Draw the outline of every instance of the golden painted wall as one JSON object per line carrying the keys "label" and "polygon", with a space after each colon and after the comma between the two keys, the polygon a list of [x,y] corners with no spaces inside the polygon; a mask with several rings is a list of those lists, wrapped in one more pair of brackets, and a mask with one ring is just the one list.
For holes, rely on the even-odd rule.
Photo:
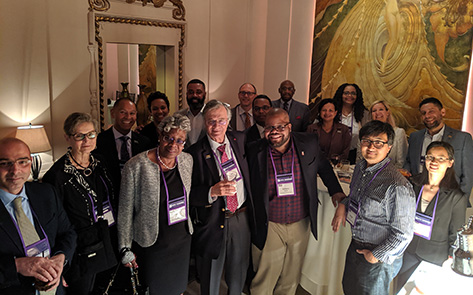
{"label": "golden painted wall", "polygon": [[445,121],[449,126],[460,129],[463,112],[470,58],[473,30],[473,0],[425,0],[421,1],[385,0],[323,0],[317,2],[311,75],[310,97],[313,103],[322,98],[332,97],[338,86],[346,82],[358,84],[363,92],[364,102],[366,107],[376,100],[386,100],[392,107],[392,111],[398,124],[410,132],[424,127],[420,119],[418,104],[425,97],[433,96],[441,100],[447,111]]}

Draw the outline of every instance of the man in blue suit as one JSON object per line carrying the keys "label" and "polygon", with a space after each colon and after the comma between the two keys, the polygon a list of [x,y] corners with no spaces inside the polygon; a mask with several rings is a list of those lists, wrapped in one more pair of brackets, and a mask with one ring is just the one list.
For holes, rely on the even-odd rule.
{"label": "man in blue suit", "polygon": [[454,168],[457,179],[463,192],[470,196],[473,184],[473,145],[472,136],[468,133],[454,129],[448,126],[443,122],[443,118],[446,112],[441,102],[435,98],[432,97],[422,100],[419,106],[422,120],[426,128],[412,133],[409,138],[409,145],[408,152],[404,168],[414,175],[422,172],[422,167],[427,146],[433,141],[444,141],[450,143],[454,148],[454,155],[455,161]]}

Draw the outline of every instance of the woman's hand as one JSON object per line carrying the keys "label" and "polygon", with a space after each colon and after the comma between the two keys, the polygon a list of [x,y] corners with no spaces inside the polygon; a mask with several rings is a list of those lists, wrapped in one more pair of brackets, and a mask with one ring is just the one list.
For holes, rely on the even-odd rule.
{"label": "woman's hand", "polygon": [[121,261],[124,266],[129,268],[133,267],[134,268],[138,268],[138,264],[136,262],[136,255],[130,250],[126,250],[123,254]]}

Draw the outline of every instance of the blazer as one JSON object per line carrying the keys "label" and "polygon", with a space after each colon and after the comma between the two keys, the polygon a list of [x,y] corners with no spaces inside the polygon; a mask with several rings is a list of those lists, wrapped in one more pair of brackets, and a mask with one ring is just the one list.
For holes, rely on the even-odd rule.
{"label": "blazer", "polygon": [[[452,246],[457,238],[457,230],[464,225],[467,205],[467,199],[462,191],[458,189],[448,189],[440,188],[435,217],[430,241],[416,235],[415,234],[406,251],[417,256],[423,260],[440,265],[454,252]],[[434,197],[427,207],[424,213],[432,217],[436,197]],[[413,186],[418,200],[421,186]],[[421,212],[420,201],[416,212]]]}
{"label": "blazer", "polygon": [[261,139],[260,133],[256,124],[255,122],[249,129],[245,130],[246,136],[246,142],[248,143]]}
{"label": "blazer", "polygon": [[[456,177],[462,191],[467,194],[467,198],[469,197],[473,186],[473,143],[472,136],[468,133],[457,130],[445,125],[444,135],[443,135],[442,140],[452,145],[454,149],[454,157],[455,161],[453,166],[455,171]],[[411,134],[408,141],[409,146],[405,163],[403,168],[409,171],[414,175],[419,174],[419,164],[421,160],[421,155],[424,137],[426,129],[422,129]]]}
{"label": "blazer", "polygon": [[[332,154],[341,155],[341,159],[348,159],[348,154],[349,154],[351,139],[351,135],[350,131],[348,127],[338,122],[334,122],[331,139],[329,143],[330,147],[325,156],[329,159]],[[318,123],[314,123],[309,126],[307,130],[308,133],[316,133],[318,136],[319,142],[320,144],[320,132],[324,132],[322,128]]]}
{"label": "blazer", "polygon": [[[237,108],[241,105],[239,104],[232,108],[231,111],[231,119],[229,123],[229,127],[230,126],[232,131],[238,131],[237,128],[237,115],[238,117]],[[240,130],[243,131],[247,131],[245,130]]]}
{"label": "blazer", "polygon": [[[220,181],[219,173],[209,141],[206,136],[190,147],[188,151],[194,159],[192,185],[190,197],[191,213],[194,225],[193,246],[199,256],[208,257],[215,259],[218,257],[222,244],[223,238],[223,229],[225,217],[225,204],[224,199],[219,197],[216,201],[210,204],[208,199],[210,188]],[[253,198],[249,181],[250,177],[244,146],[245,140],[245,136],[243,132],[233,131],[227,131],[226,135],[229,141],[236,158],[243,177],[246,194],[246,203],[249,219],[250,229],[254,228]]]}
{"label": "blazer", "polygon": [[[126,247],[131,249],[132,241],[136,242],[142,247],[150,247],[156,242],[159,234],[159,219],[161,180],[161,174],[158,165],[148,159],[148,150],[130,159],[124,166],[120,193],[117,223],[118,231],[119,249]],[[189,217],[189,197],[191,190],[192,166],[193,162],[192,157],[188,154],[183,152],[177,156],[177,168],[187,193],[187,211],[189,231],[192,235],[193,231],[191,220]]]}
{"label": "blazer", "polygon": [[[311,223],[311,231],[317,240],[317,214],[319,202],[317,190],[317,173],[321,177],[324,183],[327,187],[330,195],[343,191],[334,173],[331,165],[327,159],[322,154],[319,147],[316,135],[308,133],[299,133],[293,132],[291,136],[295,147],[295,151],[300,163],[306,196],[308,196],[309,216]],[[268,183],[268,165],[270,165],[267,160],[269,151],[268,147],[268,143],[266,139],[261,139],[248,145],[247,151],[249,167],[251,172],[251,186],[254,197],[254,208],[256,219],[256,231],[252,232],[252,241],[259,249],[263,249],[266,240],[267,234],[269,210],[269,203],[268,186],[273,184]],[[332,206],[328,202],[327,206]]]}
{"label": "blazer", "polygon": [[[307,104],[302,103],[293,99],[292,100],[291,105],[289,111],[289,115],[290,121],[292,125],[292,132],[305,132],[310,123],[311,123],[310,118],[310,110]],[[283,102],[279,99],[272,102],[273,108],[283,108]]]}
{"label": "blazer", "polygon": [[[97,147],[94,153],[100,155],[107,169],[111,176],[114,187],[116,197],[117,199],[120,187],[121,173],[120,169],[118,152],[116,146],[115,139],[112,128],[111,126],[110,128],[100,133],[97,138]],[[131,141],[132,157],[142,152],[152,148],[151,144],[148,138],[133,131]]]}
{"label": "blazer", "polygon": [[[25,183],[25,189],[32,209],[38,218],[34,217],[36,230],[41,238],[43,233],[37,223],[41,224],[48,238],[51,249],[51,256],[61,253],[65,254],[65,259],[71,262],[76,245],[76,233],[74,231],[55,189],[50,184],[34,183]],[[21,240],[14,223],[2,202],[0,208],[0,294],[35,294],[35,289],[31,286],[34,282],[34,278],[30,277],[25,277],[17,273],[15,263],[15,257],[25,257],[24,251]],[[62,287],[58,287],[58,293],[60,293]]]}

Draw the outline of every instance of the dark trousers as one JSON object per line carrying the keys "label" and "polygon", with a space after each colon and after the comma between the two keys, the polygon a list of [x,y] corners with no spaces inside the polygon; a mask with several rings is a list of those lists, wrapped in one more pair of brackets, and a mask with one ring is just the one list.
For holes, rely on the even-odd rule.
{"label": "dark trousers", "polygon": [[345,295],[389,295],[389,284],[400,270],[402,263],[402,257],[398,258],[391,264],[380,262],[373,264],[370,263],[365,259],[363,254],[359,254],[355,251],[358,249],[366,249],[366,247],[357,247],[353,240],[347,251],[346,257],[345,268],[342,282]]}

